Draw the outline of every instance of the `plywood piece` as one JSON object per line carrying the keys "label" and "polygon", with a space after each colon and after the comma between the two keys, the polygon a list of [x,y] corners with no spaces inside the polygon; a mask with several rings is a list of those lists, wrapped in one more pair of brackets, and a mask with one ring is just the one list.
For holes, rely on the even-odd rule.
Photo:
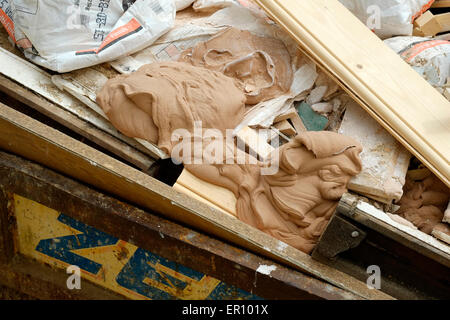
{"label": "plywood piece", "polygon": [[0,103],[0,148],[31,160],[125,200],[130,203],[151,211],[159,213],[169,218],[183,223],[245,248],[256,253],[285,264],[357,295],[364,299],[392,299],[392,297],[377,290],[370,290],[365,283],[333,268],[313,260],[310,256],[228,215],[218,214],[216,210],[190,197],[183,194],[145,174],[90,147],[4,105]]}
{"label": "plywood piece", "polygon": [[450,186],[450,108],[450,103],[386,45],[337,0],[298,1],[294,0],[256,0],[268,14],[300,44],[303,51],[347,91],[364,109],[447,185]]}
{"label": "plywood piece", "polygon": [[274,119],[274,123],[276,123],[285,120],[289,120],[292,124],[293,127],[297,134],[301,132],[306,132],[307,130],[298,114],[297,110],[294,107],[290,109],[285,113],[278,116]]}
{"label": "plywood piece", "polygon": [[229,214],[234,216],[233,214],[225,210],[211,202],[194,192],[187,188],[177,183],[173,184],[173,189],[178,191],[191,197],[199,201],[204,203],[209,206],[225,214]]}
{"label": "plywood piece", "polygon": [[288,136],[292,136],[296,135],[296,131],[293,127],[288,121],[289,120],[284,120],[274,124],[274,127],[280,131],[282,133]]}
{"label": "plywood piece", "polygon": [[424,13],[414,21],[414,30],[413,35],[418,36],[423,36],[427,37],[430,36],[434,36],[441,31],[442,28],[439,22],[435,17],[430,11],[427,11]]}
{"label": "plywood piece", "polygon": [[202,198],[218,207],[225,211],[229,214],[236,216],[236,206],[237,200],[234,194],[229,190],[219,186],[209,183],[198,178],[185,169],[177,180],[177,184],[182,186],[186,188],[197,195],[198,197]]}

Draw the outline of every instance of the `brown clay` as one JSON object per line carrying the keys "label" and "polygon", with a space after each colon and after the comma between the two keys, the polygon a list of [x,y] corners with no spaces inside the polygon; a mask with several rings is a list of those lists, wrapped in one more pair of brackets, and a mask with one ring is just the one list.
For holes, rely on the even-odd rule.
{"label": "brown clay", "polygon": [[142,138],[155,144],[170,155],[174,144],[171,140],[172,133],[177,129],[183,128],[192,132],[196,121],[202,121],[202,128],[214,128],[222,131],[235,128],[243,118],[245,110],[245,97],[241,90],[237,88],[233,79],[217,72],[179,62],[164,62],[145,65],[135,72],[129,75],[122,75],[109,80],[97,95],[97,101],[115,127],[124,134],[130,137]]}
{"label": "brown clay", "polygon": [[234,192],[237,198],[237,215],[239,219],[307,253],[311,251],[322,233],[335,209],[342,194],[346,192],[348,181],[362,170],[359,154],[362,150],[361,144],[352,139],[336,133],[325,132],[306,132],[297,136],[290,142],[280,147],[279,170],[277,174],[268,176],[261,175],[262,165],[237,164],[215,165],[186,165],[185,168],[201,179],[226,188]]}
{"label": "brown clay", "polygon": [[239,87],[247,96],[246,104],[254,104],[276,97],[289,91],[293,79],[293,75],[290,55],[284,43],[277,39],[257,36],[247,31],[234,28],[229,28],[207,41],[199,43],[195,47],[188,49],[181,53],[179,61],[221,72],[237,80]]}
{"label": "brown clay", "polygon": [[399,202],[400,208],[396,213],[414,224],[419,229],[427,234],[431,234],[434,227],[441,223],[444,216],[444,212],[450,199],[450,191],[435,175],[431,175],[422,180],[415,181],[411,179],[407,178],[404,188],[404,193]]}

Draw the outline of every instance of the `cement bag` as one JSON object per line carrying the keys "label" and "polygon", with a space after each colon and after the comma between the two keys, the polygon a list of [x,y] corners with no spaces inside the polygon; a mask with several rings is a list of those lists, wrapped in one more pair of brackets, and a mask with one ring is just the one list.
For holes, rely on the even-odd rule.
{"label": "cement bag", "polygon": [[450,78],[450,41],[442,40],[433,40],[429,38],[400,36],[385,40],[383,41],[397,53],[432,85],[437,88],[439,88],[445,85],[449,76]]}
{"label": "cement bag", "polygon": [[377,34],[380,38],[384,39],[395,36],[406,35],[412,35],[413,29],[413,24],[414,20],[431,7],[435,0],[338,0],[345,6],[364,23]]}
{"label": "cement bag", "polygon": [[192,5],[195,0],[175,0],[176,10],[179,11],[187,8],[188,7]]}
{"label": "cement bag", "polygon": [[[176,12],[174,0],[40,0],[1,0],[0,3],[8,2],[12,14],[8,17],[14,25],[14,36],[16,43],[24,49],[25,56],[37,64],[58,72],[66,72],[113,60],[138,51],[148,46],[173,26]],[[28,46],[18,43],[25,37],[30,41]],[[12,27],[7,23],[7,29]]]}

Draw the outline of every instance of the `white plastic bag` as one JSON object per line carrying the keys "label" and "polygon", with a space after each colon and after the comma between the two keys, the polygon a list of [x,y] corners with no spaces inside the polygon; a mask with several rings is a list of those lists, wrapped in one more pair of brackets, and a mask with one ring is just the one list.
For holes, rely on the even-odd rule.
{"label": "white plastic bag", "polygon": [[397,53],[419,73],[424,78],[432,85],[437,88],[444,86],[450,76],[450,41],[442,40],[434,40],[429,38],[417,37],[400,36],[383,41]]}
{"label": "white plastic bag", "polygon": [[395,36],[406,35],[412,35],[413,29],[413,24],[414,20],[431,7],[435,0],[338,0],[345,6],[364,23],[377,34],[380,38],[384,39]]}
{"label": "white plastic bag", "polygon": [[138,51],[148,46],[173,26],[176,12],[174,0],[40,0],[0,0],[0,2],[8,2],[12,10],[11,20],[14,24],[14,31],[16,43],[18,39],[18,34],[23,33],[32,44],[32,48],[23,47],[25,56],[37,64],[58,72],[66,72],[113,60]]}

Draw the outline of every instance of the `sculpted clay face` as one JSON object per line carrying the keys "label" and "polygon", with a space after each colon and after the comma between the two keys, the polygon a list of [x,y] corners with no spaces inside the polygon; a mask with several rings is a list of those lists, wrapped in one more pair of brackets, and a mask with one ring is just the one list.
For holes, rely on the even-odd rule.
{"label": "sculpted clay face", "polygon": [[[273,152],[279,152],[279,157],[273,156],[270,163],[232,161],[228,164],[189,164],[185,161],[185,168],[201,179],[226,188],[232,191],[238,199],[236,210],[239,219],[305,252],[310,253],[335,209],[339,199],[347,189],[348,180],[361,171],[361,162],[359,157],[362,147],[355,140],[333,132],[304,132]],[[139,137],[154,143],[170,155],[178,142],[170,141],[173,131],[181,128],[193,133],[196,121],[202,121],[202,128],[214,128],[222,131],[235,128],[244,116],[245,103],[247,99],[241,89],[236,86],[236,80],[218,72],[180,62],[166,62],[147,65],[129,75],[123,75],[108,81],[97,97],[98,103],[118,130],[131,137]],[[262,169],[268,166],[276,166],[280,169],[273,175],[262,175]],[[224,149],[235,148],[233,140],[232,144],[224,143]],[[238,157],[244,151],[233,151],[231,157]],[[230,154],[223,152],[223,156],[228,158]],[[207,148],[211,145],[207,143],[201,147]]]}
{"label": "sculpted clay face", "polygon": [[283,94],[289,90],[293,80],[293,74],[290,55],[283,42],[276,39],[256,36],[248,31],[241,30],[234,28],[229,28],[207,41],[198,44],[194,47],[182,52],[179,61],[221,72],[226,75],[237,80],[238,87],[246,94],[246,104],[253,104],[273,98]]}
{"label": "sculpted clay face", "polygon": [[279,170],[277,174],[268,176],[261,174],[262,164],[254,165],[245,164],[207,165],[186,165],[185,168],[201,179],[226,188],[234,192],[237,198],[237,215],[239,219],[307,253],[311,252],[327,224],[337,205],[340,198],[347,190],[347,185],[350,179],[361,171],[361,162],[358,154],[362,151],[361,145],[353,139],[336,133],[323,131],[302,133],[280,148],[279,163]]}

